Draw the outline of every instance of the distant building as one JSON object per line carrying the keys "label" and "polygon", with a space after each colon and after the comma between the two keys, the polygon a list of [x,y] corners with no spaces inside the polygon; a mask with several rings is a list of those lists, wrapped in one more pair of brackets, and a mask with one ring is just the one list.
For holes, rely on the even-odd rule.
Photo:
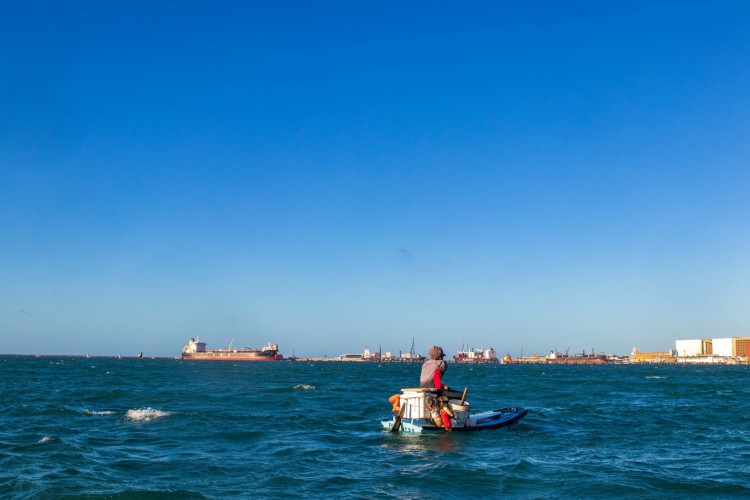
{"label": "distant building", "polygon": [[412,355],[411,353],[406,353],[401,355],[401,359],[407,361],[422,361],[426,358],[424,356],[420,354],[416,354]]}
{"label": "distant building", "polygon": [[645,363],[675,363],[676,359],[671,352],[640,352],[636,346],[631,352],[630,361],[632,363],[640,364]]}
{"label": "distant building", "polygon": [[750,342],[750,337],[734,337],[730,338],[714,339],[714,354],[720,356],[742,357],[744,358],[748,357],[748,353]]}
{"label": "distant building", "polygon": [[714,353],[712,340],[704,339],[691,339],[689,340],[676,340],[676,346],[677,356],[688,357],[710,355]]}
{"label": "distant building", "polygon": [[748,358],[748,353],[750,350],[750,337],[737,337],[733,339],[733,350],[735,356],[740,357]]}
{"label": "distant building", "polygon": [[733,352],[733,345],[732,338],[722,338],[718,339],[713,339],[713,354],[717,356],[726,356],[730,357],[734,355]]}
{"label": "distant building", "polygon": [[733,337],[727,338],[677,340],[675,352],[680,362],[686,362],[723,363],[739,360],[736,358],[742,358],[747,360],[750,347],[750,337]]}
{"label": "distant building", "polygon": [[350,354],[343,354],[339,355],[336,359],[343,360],[362,360],[364,359],[362,354],[354,354],[348,353]]}
{"label": "distant building", "polygon": [[543,356],[539,356],[538,354],[534,354],[533,356],[529,356],[516,358],[511,358],[510,354],[506,354],[502,359],[502,363],[507,364],[521,363],[522,364],[546,364],[547,358]]}

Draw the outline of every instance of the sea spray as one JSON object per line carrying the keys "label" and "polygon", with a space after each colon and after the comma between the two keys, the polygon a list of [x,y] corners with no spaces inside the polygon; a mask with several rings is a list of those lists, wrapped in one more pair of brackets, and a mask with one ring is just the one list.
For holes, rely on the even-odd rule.
{"label": "sea spray", "polygon": [[133,421],[149,421],[158,418],[167,416],[171,414],[170,412],[159,410],[153,408],[147,407],[149,408],[132,409],[128,410],[125,416],[126,419]]}

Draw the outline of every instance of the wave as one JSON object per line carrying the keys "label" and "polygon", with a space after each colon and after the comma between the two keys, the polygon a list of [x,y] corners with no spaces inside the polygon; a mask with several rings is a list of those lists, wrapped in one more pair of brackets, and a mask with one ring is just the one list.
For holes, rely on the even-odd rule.
{"label": "wave", "polygon": [[129,420],[136,421],[148,421],[166,416],[171,415],[171,412],[159,410],[153,408],[147,407],[148,408],[131,409],[126,412],[125,418]]}
{"label": "wave", "polygon": [[304,384],[298,384],[294,386],[294,389],[309,390],[316,390],[316,387],[312,385]]}
{"label": "wave", "polygon": [[649,379],[666,379],[669,377],[665,376],[647,376],[644,378]]}
{"label": "wave", "polygon": [[84,414],[91,415],[112,415],[116,413],[115,411],[109,411],[111,410],[105,411],[94,411],[86,409],[81,410]]}
{"label": "wave", "polygon": [[40,439],[37,443],[40,444],[49,442],[55,440],[55,438],[51,436],[44,436],[44,437]]}

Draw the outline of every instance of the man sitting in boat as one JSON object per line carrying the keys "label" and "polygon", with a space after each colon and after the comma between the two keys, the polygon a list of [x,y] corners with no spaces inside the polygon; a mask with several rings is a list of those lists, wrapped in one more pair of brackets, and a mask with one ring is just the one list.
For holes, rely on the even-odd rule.
{"label": "man sitting in boat", "polygon": [[[447,368],[447,364],[444,360],[445,354],[440,346],[433,346],[429,351],[430,358],[423,363],[420,379],[420,388],[433,388],[441,390],[449,390],[448,386],[443,384],[442,377]],[[439,414],[445,429],[450,431],[452,429],[450,409],[441,402]]]}
{"label": "man sitting in boat", "polygon": [[443,385],[442,376],[445,372],[447,368],[447,364],[444,360],[445,354],[440,346],[433,346],[429,351],[430,358],[423,363],[420,379],[420,387],[425,388],[448,389],[448,386]]}
{"label": "man sitting in boat", "polygon": [[[429,351],[430,358],[423,363],[420,379],[420,388],[432,388],[448,390],[448,386],[442,383],[442,376],[447,368],[447,364],[443,359],[445,356],[440,346],[433,346]],[[393,406],[392,413],[399,413],[400,407],[400,395],[397,394],[392,396],[388,400]]]}

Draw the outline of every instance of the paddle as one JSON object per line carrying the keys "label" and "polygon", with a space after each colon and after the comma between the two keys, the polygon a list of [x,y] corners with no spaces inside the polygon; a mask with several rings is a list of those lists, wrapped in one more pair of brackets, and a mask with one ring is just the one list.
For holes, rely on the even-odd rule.
{"label": "paddle", "polygon": [[400,431],[401,421],[406,411],[406,404],[402,404],[400,411],[398,415],[395,419],[392,427],[389,432],[396,432]]}
{"label": "paddle", "polygon": [[467,394],[468,388],[465,388],[463,392],[462,398],[461,398],[460,402],[460,406],[463,406],[465,402]]}

